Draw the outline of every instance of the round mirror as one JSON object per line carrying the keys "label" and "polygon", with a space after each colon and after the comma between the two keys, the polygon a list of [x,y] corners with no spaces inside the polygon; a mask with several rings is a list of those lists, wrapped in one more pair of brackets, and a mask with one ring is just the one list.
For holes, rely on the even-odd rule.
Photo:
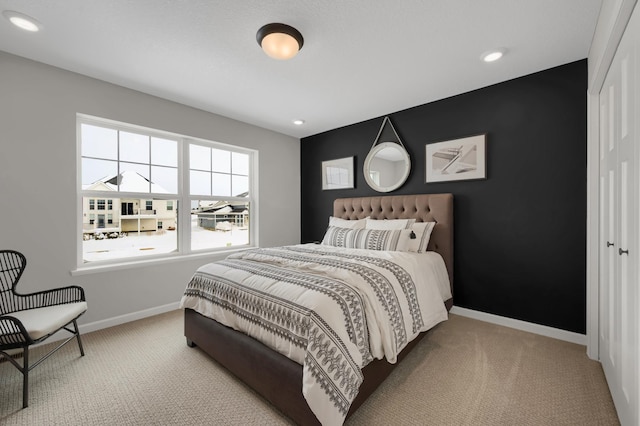
{"label": "round mirror", "polygon": [[384,142],[374,146],[366,157],[364,164],[364,176],[367,183],[371,188],[379,192],[389,192],[398,188],[405,182],[409,175],[411,165],[409,155],[402,145],[394,142]]}

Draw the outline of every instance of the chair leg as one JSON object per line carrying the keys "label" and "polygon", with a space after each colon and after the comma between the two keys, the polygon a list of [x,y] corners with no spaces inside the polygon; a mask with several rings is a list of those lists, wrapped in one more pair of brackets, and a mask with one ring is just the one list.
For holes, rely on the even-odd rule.
{"label": "chair leg", "polygon": [[23,375],[23,408],[28,408],[29,387],[28,389],[29,367],[29,348],[27,345],[23,350],[23,367],[22,371]]}
{"label": "chair leg", "polygon": [[78,326],[76,320],[73,321],[76,336],[80,351],[81,355],[81,356],[85,356],[84,351],[80,335]]}
{"label": "chair leg", "polygon": [[29,372],[64,346],[75,337],[77,340],[81,355],[81,356],[85,356],[77,321],[73,320],[74,329],[73,331],[67,327],[63,327],[67,331],[74,334],[68,338],[61,344],[41,358],[32,365],[29,362],[29,345],[23,347],[23,361],[21,367],[19,363],[4,352],[0,352],[0,357],[6,357],[23,375],[23,409],[28,407],[29,403]]}

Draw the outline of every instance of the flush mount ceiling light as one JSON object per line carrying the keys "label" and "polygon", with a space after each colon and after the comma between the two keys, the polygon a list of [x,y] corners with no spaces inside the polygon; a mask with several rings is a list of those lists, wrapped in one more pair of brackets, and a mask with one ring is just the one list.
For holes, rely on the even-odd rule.
{"label": "flush mount ceiling light", "polygon": [[305,120],[300,119],[296,119],[292,121],[294,125],[300,126],[304,124],[305,122]]}
{"label": "flush mount ceiling light", "polygon": [[3,16],[7,19],[14,25],[24,30],[32,32],[36,32],[40,30],[42,26],[37,20],[29,16],[15,11],[6,10],[2,12]]}
{"label": "flush mount ceiling light", "polygon": [[505,49],[499,49],[487,52],[486,52],[481,55],[481,59],[485,62],[493,62],[499,60],[504,55],[505,51]]}
{"label": "flush mount ceiling light", "polygon": [[262,26],[258,31],[256,37],[258,43],[267,55],[275,59],[284,60],[289,59],[294,57],[302,47],[304,42],[303,38],[300,32],[294,28],[288,25],[280,23],[273,23]]}

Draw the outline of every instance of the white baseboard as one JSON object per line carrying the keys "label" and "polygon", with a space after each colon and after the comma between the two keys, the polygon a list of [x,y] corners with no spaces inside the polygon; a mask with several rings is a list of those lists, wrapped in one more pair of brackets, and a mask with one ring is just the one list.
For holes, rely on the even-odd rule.
{"label": "white baseboard", "polygon": [[587,342],[587,337],[586,335],[528,322],[509,318],[455,306],[449,311],[453,314],[471,318],[490,323],[499,325],[524,331],[569,342],[586,346]]}
{"label": "white baseboard", "polygon": [[[520,330],[586,346],[587,342],[586,335],[577,333],[500,316],[473,310],[456,306],[452,306],[451,313],[453,314],[471,318],[486,322]],[[85,334],[91,332],[160,314],[174,310],[179,309],[179,302],[169,304],[143,310],[107,319],[93,322],[87,324],[79,325],[81,334]],[[42,343],[49,343],[66,338],[65,332],[54,336]]]}
{"label": "white baseboard", "polygon": [[[175,310],[179,308],[179,301],[169,304],[118,316],[85,324],[79,324],[79,327],[81,335],[91,332],[96,331],[118,325],[156,315]],[[69,336],[69,333],[61,332],[52,336],[40,344],[46,344],[65,339]]]}
{"label": "white baseboard", "polygon": [[141,319],[175,310],[179,308],[179,301],[165,305],[147,309],[103,320],[97,321],[79,326],[80,330],[82,334],[91,332],[114,326]]}

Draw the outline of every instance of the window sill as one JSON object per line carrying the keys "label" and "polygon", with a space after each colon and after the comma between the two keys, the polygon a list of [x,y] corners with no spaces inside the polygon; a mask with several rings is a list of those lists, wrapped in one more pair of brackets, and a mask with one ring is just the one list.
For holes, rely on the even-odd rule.
{"label": "window sill", "polygon": [[176,262],[203,259],[205,258],[212,261],[222,260],[232,253],[257,248],[253,246],[242,246],[244,247],[233,249],[229,249],[221,251],[215,251],[201,252],[184,255],[175,254],[170,256],[156,257],[150,259],[127,261],[93,265],[92,264],[84,265],[70,271],[72,276],[77,276],[123,270]]}

